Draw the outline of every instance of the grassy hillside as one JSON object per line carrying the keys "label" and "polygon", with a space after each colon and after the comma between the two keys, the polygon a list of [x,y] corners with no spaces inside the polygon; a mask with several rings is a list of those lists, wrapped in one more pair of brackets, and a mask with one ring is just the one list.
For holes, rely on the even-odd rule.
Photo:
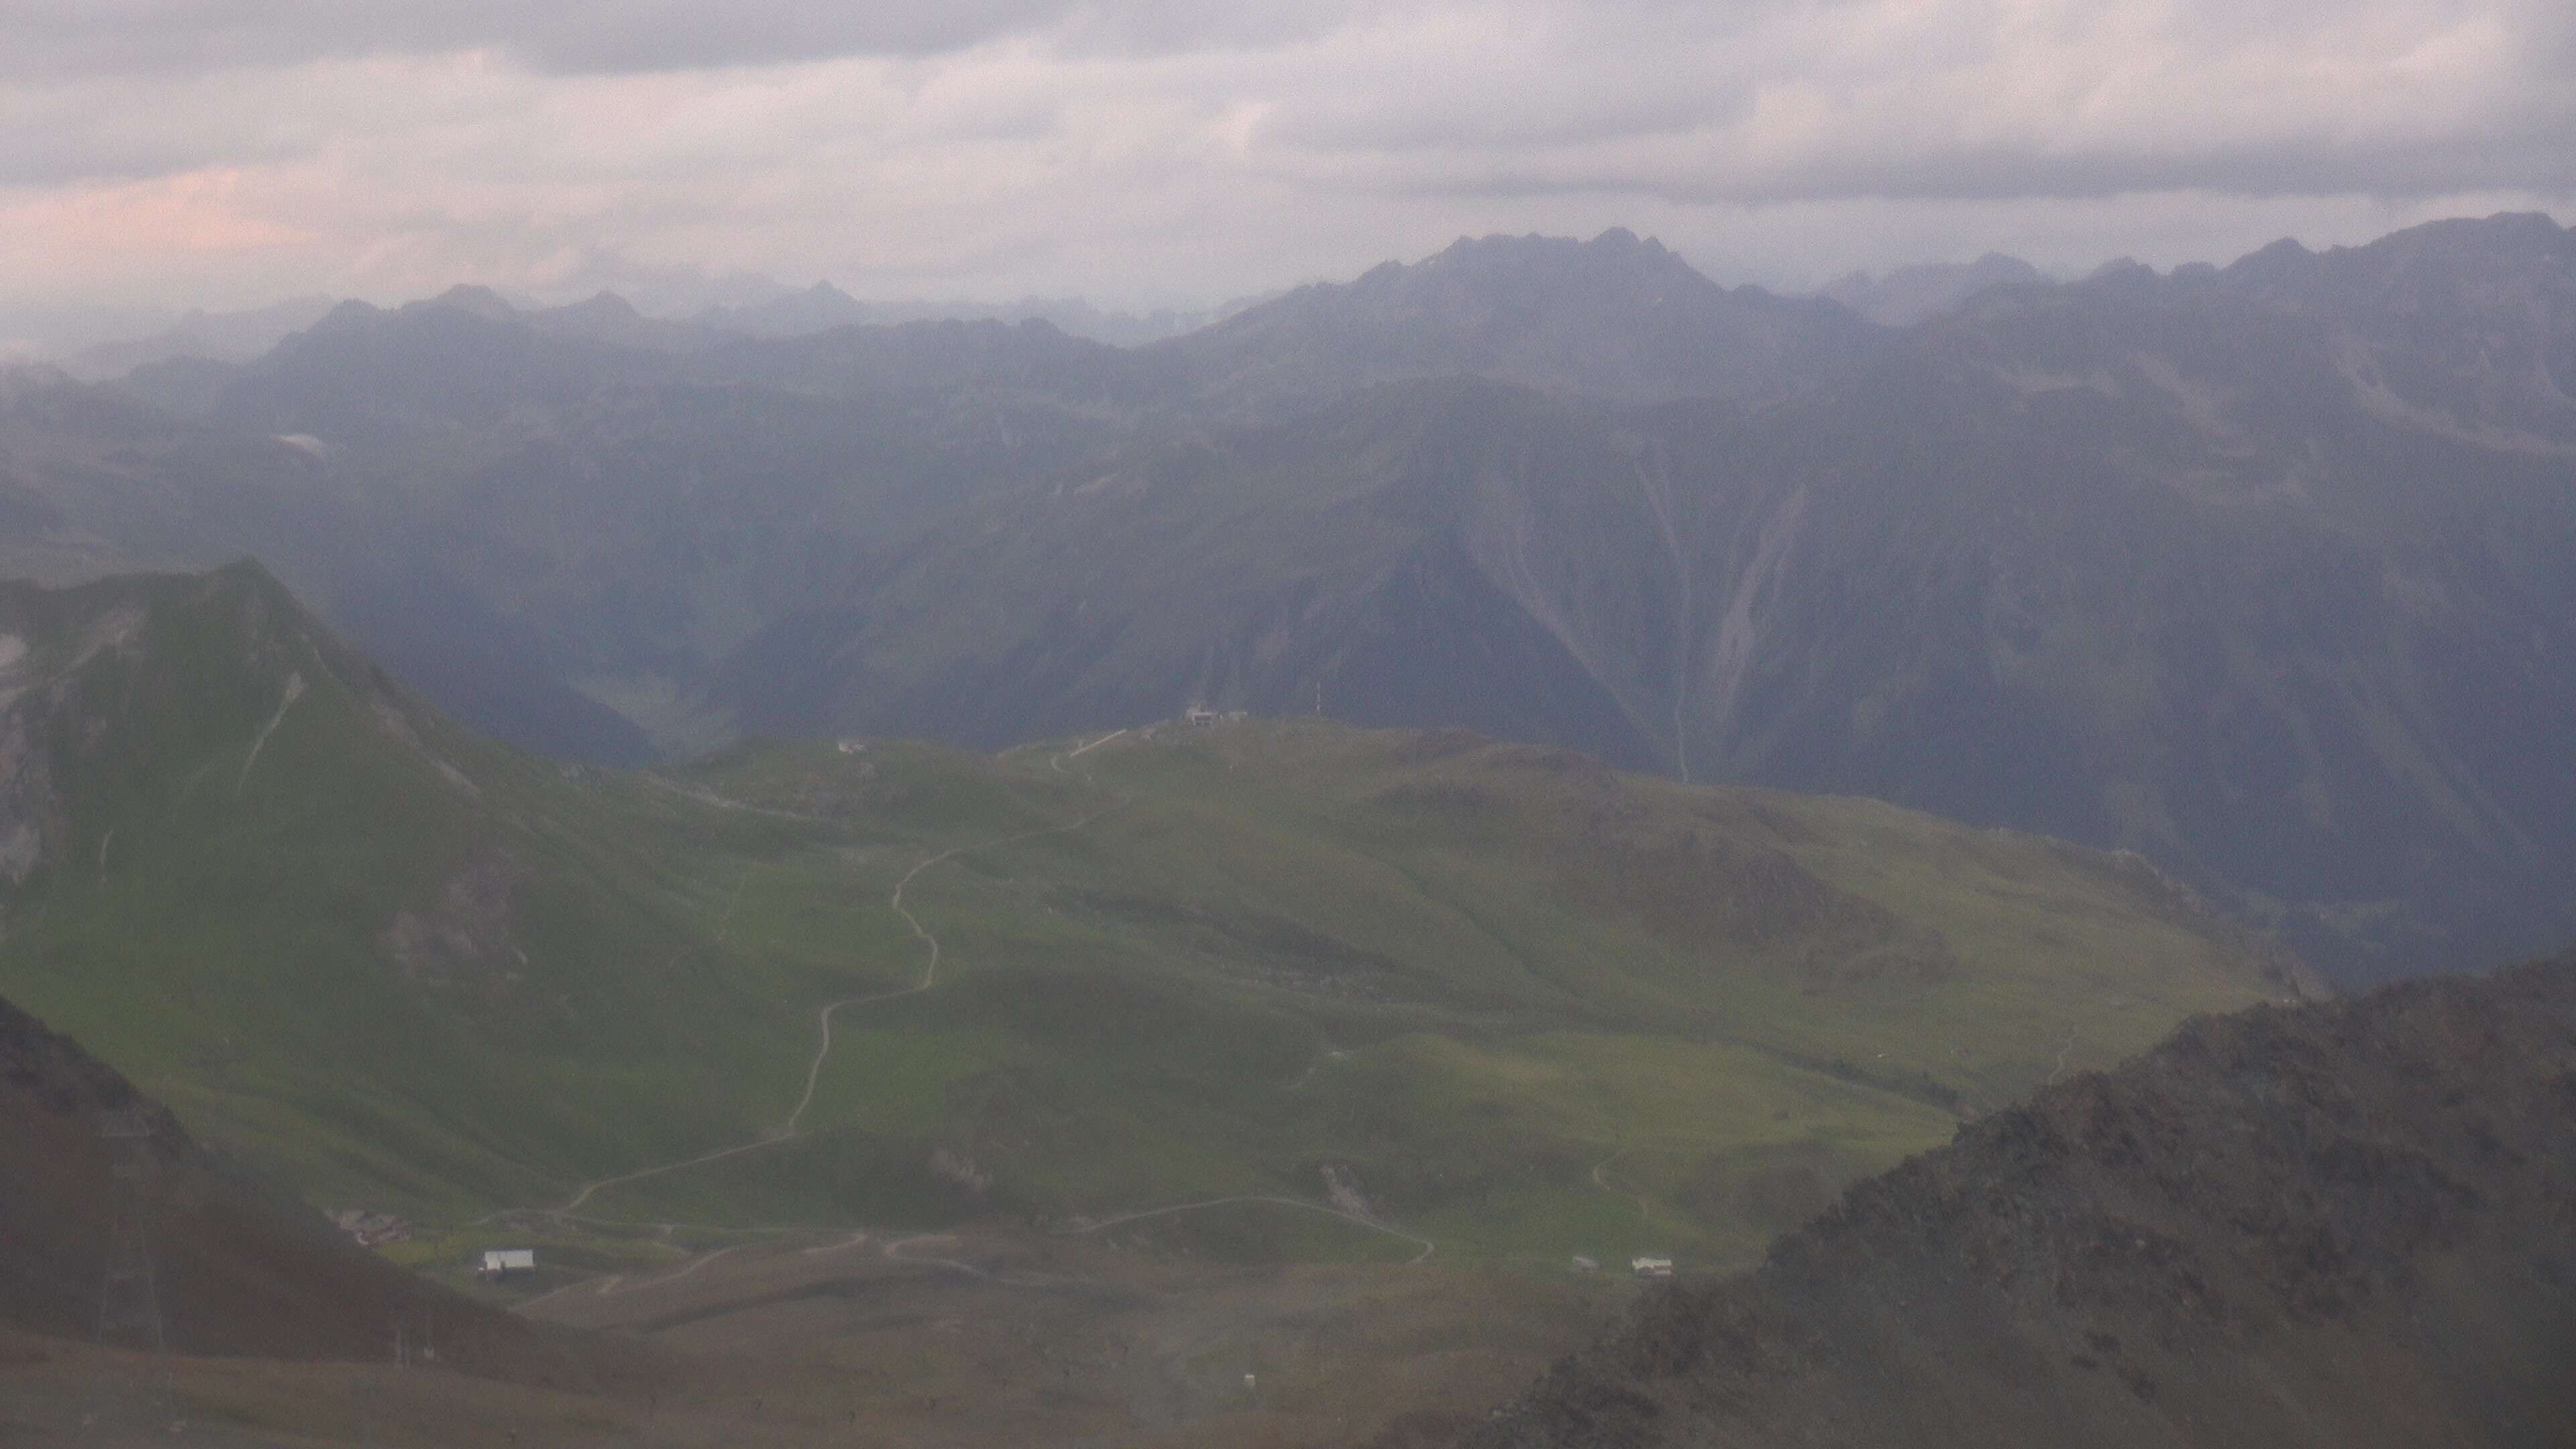
{"label": "grassy hillside", "polygon": [[[1957,826],[1865,801],[1702,789],[1616,774],[1570,753],[1299,720],[1136,731],[982,758],[915,744],[761,746],[667,775],[573,770],[504,751],[458,731],[315,626],[265,574],[242,569],[0,595],[7,778],[0,788],[0,988],[171,1104],[192,1129],[282,1174],[316,1197],[462,1224],[503,1208],[578,1204],[581,1217],[735,1225],[933,1225],[998,1212],[1199,1254],[1250,1257],[1503,1257],[1542,1262],[1655,1248],[1735,1262],[1852,1179],[1947,1138],[1956,1122],[2047,1079],[2142,1047],[2184,1016],[2288,991],[2266,962],[2140,863]],[[1312,1210],[1332,1206],[1404,1228],[1405,1238]],[[1140,1218],[1121,1216],[1222,1198],[1274,1198]],[[702,1165],[603,1183],[707,1153]]]}

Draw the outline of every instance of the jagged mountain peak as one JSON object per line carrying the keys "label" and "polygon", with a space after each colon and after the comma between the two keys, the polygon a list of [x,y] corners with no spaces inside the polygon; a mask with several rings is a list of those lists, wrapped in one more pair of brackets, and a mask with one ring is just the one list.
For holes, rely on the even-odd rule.
{"label": "jagged mountain peak", "polygon": [[1555,390],[1629,400],[1658,400],[1687,396],[1762,398],[1833,383],[1873,348],[1878,330],[1838,305],[1818,300],[1782,300],[1753,287],[1727,290],[1659,243],[1616,227],[1587,241],[1543,236],[1464,238],[1421,262],[1380,264],[1349,283],[1309,285],[1159,347],[1163,356],[1186,360],[1204,388],[1243,410],[1274,416],[1304,410],[1366,386],[1407,377],[1471,374]]}
{"label": "jagged mountain peak", "polygon": [[[1415,263],[1388,262],[1375,267],[1350,286],[1351,290],[1383,292],[1437,285],[1505,287],[1686,286],[1716,292],[1725,291],[1655,239],[1642,237],[1623,227],[1613,227],[1588,240],[1538,234],[1461,237],[1442,250]],[[1341,289],[1327,284],[1299,290],[1309,294],[1330,294]],[[1606,299],[1594,291],[1585,300],[1596,304]]]}

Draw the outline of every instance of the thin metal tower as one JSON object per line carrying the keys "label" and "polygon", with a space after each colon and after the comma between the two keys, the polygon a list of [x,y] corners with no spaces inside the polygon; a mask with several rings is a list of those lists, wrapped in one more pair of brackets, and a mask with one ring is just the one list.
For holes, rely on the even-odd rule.
{"label": "thin metal tower", "polygon": [[149,1236],[148,1186],[152,1171],[149,1119],[139,1111],[112,1111],[99,1114],[99,1133],[121,1157],[112,1167],[114,1182],[111,1232],[100,1297],[98,1340],[103,1344],[116,1343],[166,1353],[166,1335],[158,1301]]}

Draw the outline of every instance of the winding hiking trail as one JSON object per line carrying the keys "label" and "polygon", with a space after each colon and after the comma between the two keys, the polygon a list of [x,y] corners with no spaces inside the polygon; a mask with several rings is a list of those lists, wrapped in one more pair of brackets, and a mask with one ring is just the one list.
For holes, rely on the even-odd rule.
{"label": "winding hiking trail", "polygon": [[[908,986],[859,994],[825,1003],[816,1011],[820,1040],[808,1066],[803,1092],[783,1123],[752,1139],[686,1158],[584,1183],[561,1205],[552,1209],[500,1210],[476,1221],[484,1224],[517,1211],[535,1211],[554,1218],[600,1223],[614,1220],[577,1218],[576,1212],[601,1191],[762,1150],[803,1136],[802,1120],[813,1104],[821,1072],[834,1049],[833,1020],[841,1010],[919,995],[937,987],[944,952],[940,940],[904,903],[905,893],[925,871],[961,855],[1080,830],[1132,802],[1124,796],[1069,823],[1032,829],[946,849],[916,862],[894,886],[887,903],[928,950],[920,979]],[[1436,1242],[1357,1213],[1295,1198],[1255,1194],[1222,1197],[1134,1211],[1058,1231],[1080,1237],[1130,1222],[1238,1204],[1269,1204],[1332,1216],[1418,1246],[1408,1264],[1421,1264],[1436,1253]],[[950,1233],[922,1233],[882,1243],[879,1250],[888,1260],[961,1272],[980,1279],[1013,1286],[1046,1287],[1065,1280],[996,1274],[956,1259],[916,1256],[903,1250],[913,1245],[956,1240]],[[518,1306],[524,1309],[590,1282],[601,1296],[655,1286],[682,1277],[735,1248],[727,1247],[697,1257],[674,1273],[629,1285],[622,1274],[565,1285]],[[701,802],[770,814],[788,814],[670,785],[656,779],[656,783]],[[1064,763],[1130,732],[1123,728],[1053,757],[1049,766],[1064,775]],[[862,1231],[839,1243],[804,1250],[810,1254],[853,1248],[869,1240]],[[1350,1055],[1330,1045],[1289,1090],[1302,1086],[1318,1064]],[[801,1231],[782,1227],[719,1228],[729,1232],[773,1233]]]}
{"label": "winding hiking trail", "polygon": [[[833,1019],[842,1009],[899,999],[927,992],[936,986],[943,955],[942,943],[903,902],[906,891],[925,871],[961,855],[1084,828],[1128,803],[1123,798],[1067,824],[1043,827],[952,847],[917,862],[894,887],[888,904],[928,949],[921,979],[908,986],[859,994],[826,1003],[816,1010],[820,1040],[809,1064],[802,1095],[783,1123],[750,1140],[682,1159],[583,1183],[563,1204],[548,1211],[556,1216],[575,1212],[601,1191],[761,1150],[802,1136],[802,1119],[813,1104],[821,1073],[833,1050]],[[1054,765],[1098,746],[1126,732],[1122,730],[1054,758]],[[763,808],[683,791],[694,798],[756,811]]]}
{"label": "winding hiking trail", "polygon": [[1638,1208],[1641,1223],[1651,1222],[1651,1214],[1648,1202],[1644,1195],[1613,1184],[1607,1177],[1608,1169],[1633,1149],[1623,1146],[1610,1157],[1603,1160],[1591,1169],[1590,1178],[1595,1187],[1607,1193],[1634,1201]]}
{"label": "winding hiking trail", "polygon": [[1103,807],[1069,824],[1043,828],[953,848],[920,861],[896,884],[888,903],[929,950],[921,980],[908,987],[859,995],[831,1002],[818,1009],[821,1043],[809,1066],[804,1092],[774,1141],[799,1135],[802,1117],[812,1104],[821,1070],[832,1048],[832,1017],[844,1008],[903,998],[932,990],[942,958],[942,944],[903,903],[904,892],[924,871],[962,854],[1081,829],[1128,803],[1123,800]]}
{"label": "winding hiking trail", "polygon": [[[1130,732],[1125,728],[1121,728],[1068,752],[1059,753],[1051,759],[1050,766],[1058,774],[1066,773],[1063,767],[1064,760],[1078,757]],[[1089,783],[1087,772],[1083,778]]]}

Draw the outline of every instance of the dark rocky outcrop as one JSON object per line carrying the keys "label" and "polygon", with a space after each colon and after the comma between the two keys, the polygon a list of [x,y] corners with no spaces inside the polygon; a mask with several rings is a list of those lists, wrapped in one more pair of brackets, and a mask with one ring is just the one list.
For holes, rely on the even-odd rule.
{"label": "dark rocky outcrop", "polygon": [[[288,1359],[382,1360],[401,1330],[414,1350],[432,1343],[441,1367],[518,1382],[589,1387],[624,1376],[636,1356],[535,1325],[410,1275],[349,1241],[303,1202],[195,1144],[173,1115],[82,1049],[6,1001],[0,1001],[0,1322],[56,1337],[98,1337],[122,1162],[144,1168],[131,1192],[145,1229],[162,1340],[175,1352]],[[137,1316],[121,1312],[104,1336],[123,1347],[151,1347],[154,1336]],[[110,1140],[101,1128],[118,1115],[144,1134],[138,1141]],[[118,1292],[120,1310],[144,1301],[130,1288]]]}
{"label": "dark rocky outcrop", "polygon": [[2354,1002],[2271,1008],[2191,1022],[2155,1051],[2107,1074],[2087,1074],[1962,1130],[1954,1144],[1862,1184],[1743,1278],[1658,1293],[1605,1343],[1560,1365],[1521,1399],[1462,1437],[1477,1449],[1644,1446],[2303,1446],[2576,1444],[2576,955],[2476,979],[2395,987]]}

